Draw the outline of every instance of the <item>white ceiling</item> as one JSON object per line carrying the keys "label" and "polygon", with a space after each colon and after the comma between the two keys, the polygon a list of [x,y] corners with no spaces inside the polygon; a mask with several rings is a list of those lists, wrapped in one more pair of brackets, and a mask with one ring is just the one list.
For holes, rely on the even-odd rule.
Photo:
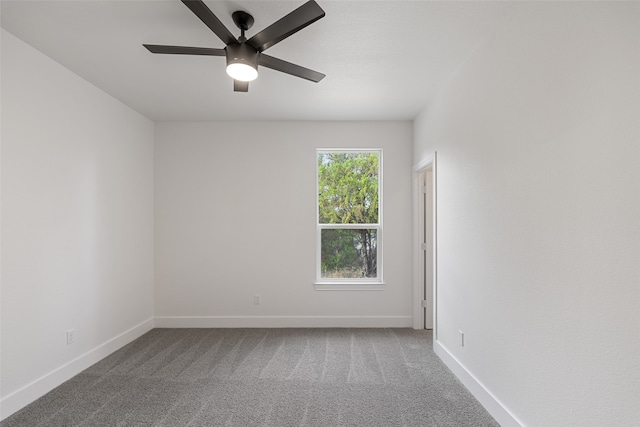
{"label": "white ceiling", "polygon": [[[224,48],[224,44],[179,0],[93,1],[2,1],[0,5],[2,27],[90,82],[154,121],[244,120],[410,120],[416,116],[437,90],[491,33],[496,24],[514,7],[514,3],[486,1],[355,1],[317,0],[326,13],[325,17],[269,49],[265,53],[324,73],[328,76],[318,84],[261,67],[258,79],[250,84],[249,93],[233,93],[231,78],[225,74],[225,58],[181,55],[153,55],[141,43]],[[240,34],[230,18],[234,10],[245,10],[254,16],[255,24],[247,33],[248,38],[303,4],[306,0],[286,1],[205,0],[206,4],[235,35]]]}

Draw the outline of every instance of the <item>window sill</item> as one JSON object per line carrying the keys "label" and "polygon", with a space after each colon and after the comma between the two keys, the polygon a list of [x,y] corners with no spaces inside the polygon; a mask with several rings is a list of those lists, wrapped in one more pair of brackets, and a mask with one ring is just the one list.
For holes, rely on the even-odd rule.
{"label": "window sill", "polygon": [[363,283],[351,282],[343,281],[345,282],[333,281],[329,282],[323,281],[314,282],[315,290],[320,291],[380,291],[385,290],[386,284],[382,282],[367,282]]}

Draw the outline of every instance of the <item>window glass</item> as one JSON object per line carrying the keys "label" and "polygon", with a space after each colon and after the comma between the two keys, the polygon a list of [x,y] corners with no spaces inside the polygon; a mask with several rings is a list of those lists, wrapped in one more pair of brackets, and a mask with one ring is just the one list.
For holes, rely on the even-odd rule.
{"label": "window glass", "polygon": [[318,255],[317,278],[322,281],[381,281],[380,267],[381,259],[380,243],[382,230],[380,201],[381,197],[381,150],[317,150],[317,173],[318,191],[317,195],[318,217]]}
{"label": "window glass", "polygon": [[377,278],[377,229],[321,229],[321,278]]}

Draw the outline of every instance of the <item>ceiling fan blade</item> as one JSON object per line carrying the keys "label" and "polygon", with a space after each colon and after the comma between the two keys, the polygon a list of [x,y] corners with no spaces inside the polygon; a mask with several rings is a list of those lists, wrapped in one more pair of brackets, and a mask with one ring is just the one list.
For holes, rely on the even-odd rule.
{"label": "ceiling fan blade", "polygon": [[274,23],[246,41],[260,52],[265,50],[286,38],[325,16],[325,12],[314,0],[310,0],[295,10]]}
{"label": "ceiling fan blade", "polygon": [[158,54],[173,54],[196,55],[219,56],[226,56],[226,53],[225,49],[209,48],[197,47],[177,46],[159,45],[143,44],[143,46],[153,53]]}
{"label": "ceiling fan blade", "polygon": [[283,72],[298,77],[312,81],[317,83],[323,79],[326,75],[315,71],[277,58],[265,54],[261,54],[259,58],[259,65],[278,71]]}
{"label": "ceiling fan blade", "polygon": [[234,91],[237,92],[248,92],[249,82],[234,80]]}
{"label": "ceiling fan blade", "polygon": [[213,13],[204,3],[202,0],[182,0],[183,3],[206,25],[227,45],[238,41],[235,37]]}

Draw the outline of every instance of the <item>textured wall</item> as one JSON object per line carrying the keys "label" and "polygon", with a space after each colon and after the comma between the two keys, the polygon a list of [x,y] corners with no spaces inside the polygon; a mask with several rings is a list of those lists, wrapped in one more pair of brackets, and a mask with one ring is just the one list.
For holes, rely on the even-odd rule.
{"label": "textured wall", "polygon": [[[153,129],[152,123],[3,30],[2,39],[2,382],[3,398],[58,369],[107,341],[152,317],[153,269]],[[75,328],[75,344],[67,345],[65,332]]]}
{"label": "textured wall", "polygon": [[[381,325],[410,325],[411,307],[411,157],[412,127],[410,122],[355,122],[351,123],[317,122],[218,122],[214,123],[160,123],[156,125],[156,263],[156,316],[196,316],[213,317],[227,326],[245,325],[253,315],[259,317],[254,326],[275,325],[271,316],[292,316],[283,320],[286,326],[307,325],[328,326],[351,320],[368,324],[370,315]],[[384,279],[387,284],[385,291],[316,291],[313,285],[316,269],[316,148],[336,148],[340,147],[383,148],[384,176]],[[262,295],[262,305],[253,305],[253,294]],[[234,316],[239,319],[221,320],[220,316]]]}
{"label": "textured wall", "polygon": [[[415,162],[438,150],[438,302],[439,342],[523,423],[532,426],[627,426],[640,424],[640,310],[640,131],[640,3],[549,3],[537,2],[522,5],[472,56],[415,122]],[[459,345],[458,330],[465,331],[465,347]]]}

